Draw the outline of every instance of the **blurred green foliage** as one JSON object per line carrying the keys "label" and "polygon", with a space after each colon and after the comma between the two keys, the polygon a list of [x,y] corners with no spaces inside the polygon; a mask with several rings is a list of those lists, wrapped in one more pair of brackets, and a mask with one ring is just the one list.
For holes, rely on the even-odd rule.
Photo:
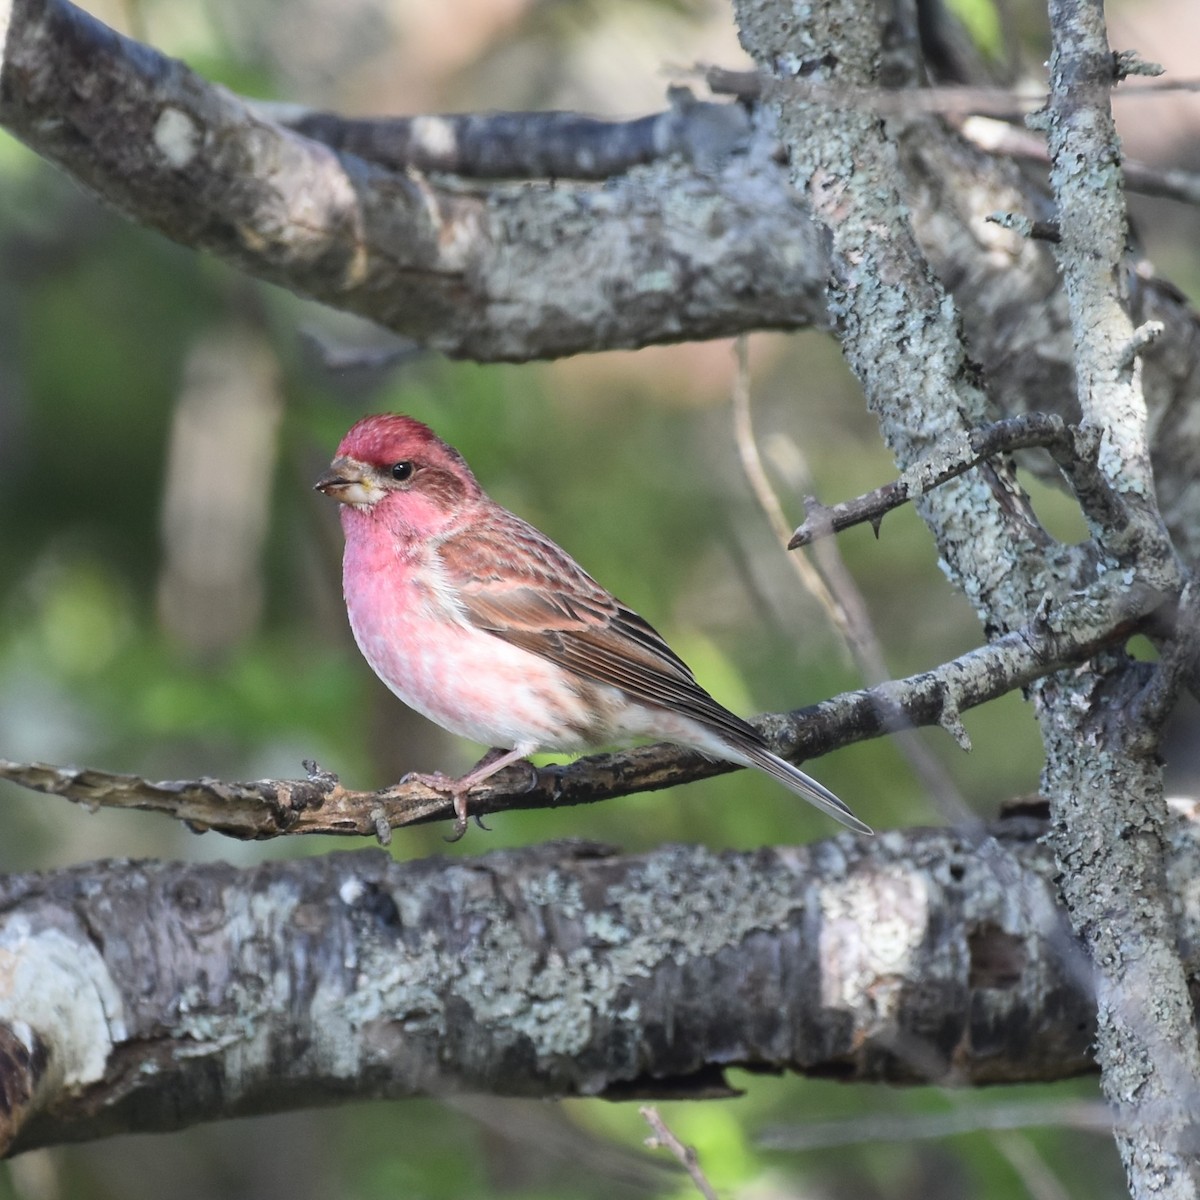
{"label": "blurred green foliage", "polygon": [[1001,24],[1001,15],[996,5],[989,0],[949,0],[948,7],[961,22],[969,34],[974,45],[992,57],[998,57],[1003,48],[1003,38]]}

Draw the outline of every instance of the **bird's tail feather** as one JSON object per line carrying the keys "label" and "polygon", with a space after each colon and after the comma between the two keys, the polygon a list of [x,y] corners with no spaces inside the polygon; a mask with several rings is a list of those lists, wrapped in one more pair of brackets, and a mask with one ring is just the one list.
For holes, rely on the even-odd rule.
{"label": "bird's tail feather", "polygon": [[844,825],[860,833],[871,835],[874,831],[856,816],[849,807],[834,794],[802,771],[765,748],[751,744],[737,747],[747,762],[771,776],[816,807]]}

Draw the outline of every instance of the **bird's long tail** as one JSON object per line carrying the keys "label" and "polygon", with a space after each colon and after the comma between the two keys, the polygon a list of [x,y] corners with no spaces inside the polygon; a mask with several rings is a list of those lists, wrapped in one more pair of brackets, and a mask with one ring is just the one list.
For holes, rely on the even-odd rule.
{"label": "bird's long tail", "polygon": [[774,778],[816,807],[844,825],[860,833],[871,835],[874,831],[856,816],[849,807],[834,794],[808,775],[767,749],[753,744],[744,744],[735,747],[746,764],[757,768]]}

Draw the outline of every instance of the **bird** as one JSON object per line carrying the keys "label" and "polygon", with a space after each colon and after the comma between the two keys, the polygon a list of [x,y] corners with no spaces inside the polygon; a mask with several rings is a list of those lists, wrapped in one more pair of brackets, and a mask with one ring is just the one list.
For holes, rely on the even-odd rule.
{"label": "bird", "polygon": [[873,832],[835,794],[771,750],[759,730],[715,701],[657,630],[590,576],[559,544],[486,494],[461,454],[416,418],[385,412],[364,417],[348,431],[315,489],[338,502],[344,536],[343,591],[353,637],[368,664],[393,693],[413,709],[455,734],[493,748],[463,777],[410,774],[452,798],[456,820],[454,841],[467,830],[467,793],[490,776],[538,751],[574,752],[650,738],[693,748],[707,757],[759,769],[847,827],[865,835]]}

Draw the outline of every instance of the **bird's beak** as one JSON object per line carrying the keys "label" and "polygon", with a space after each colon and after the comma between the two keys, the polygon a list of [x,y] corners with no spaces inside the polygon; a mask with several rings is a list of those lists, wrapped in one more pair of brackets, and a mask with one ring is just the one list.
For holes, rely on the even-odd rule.
{"label": "bird's beak", "polygon": [[341,503],[360,508],[369,508],[385,495],[385,490],[372,480],[365,465],[349,457],[339,457],[334,459],[329,468],[314,485],[314,489]]}

